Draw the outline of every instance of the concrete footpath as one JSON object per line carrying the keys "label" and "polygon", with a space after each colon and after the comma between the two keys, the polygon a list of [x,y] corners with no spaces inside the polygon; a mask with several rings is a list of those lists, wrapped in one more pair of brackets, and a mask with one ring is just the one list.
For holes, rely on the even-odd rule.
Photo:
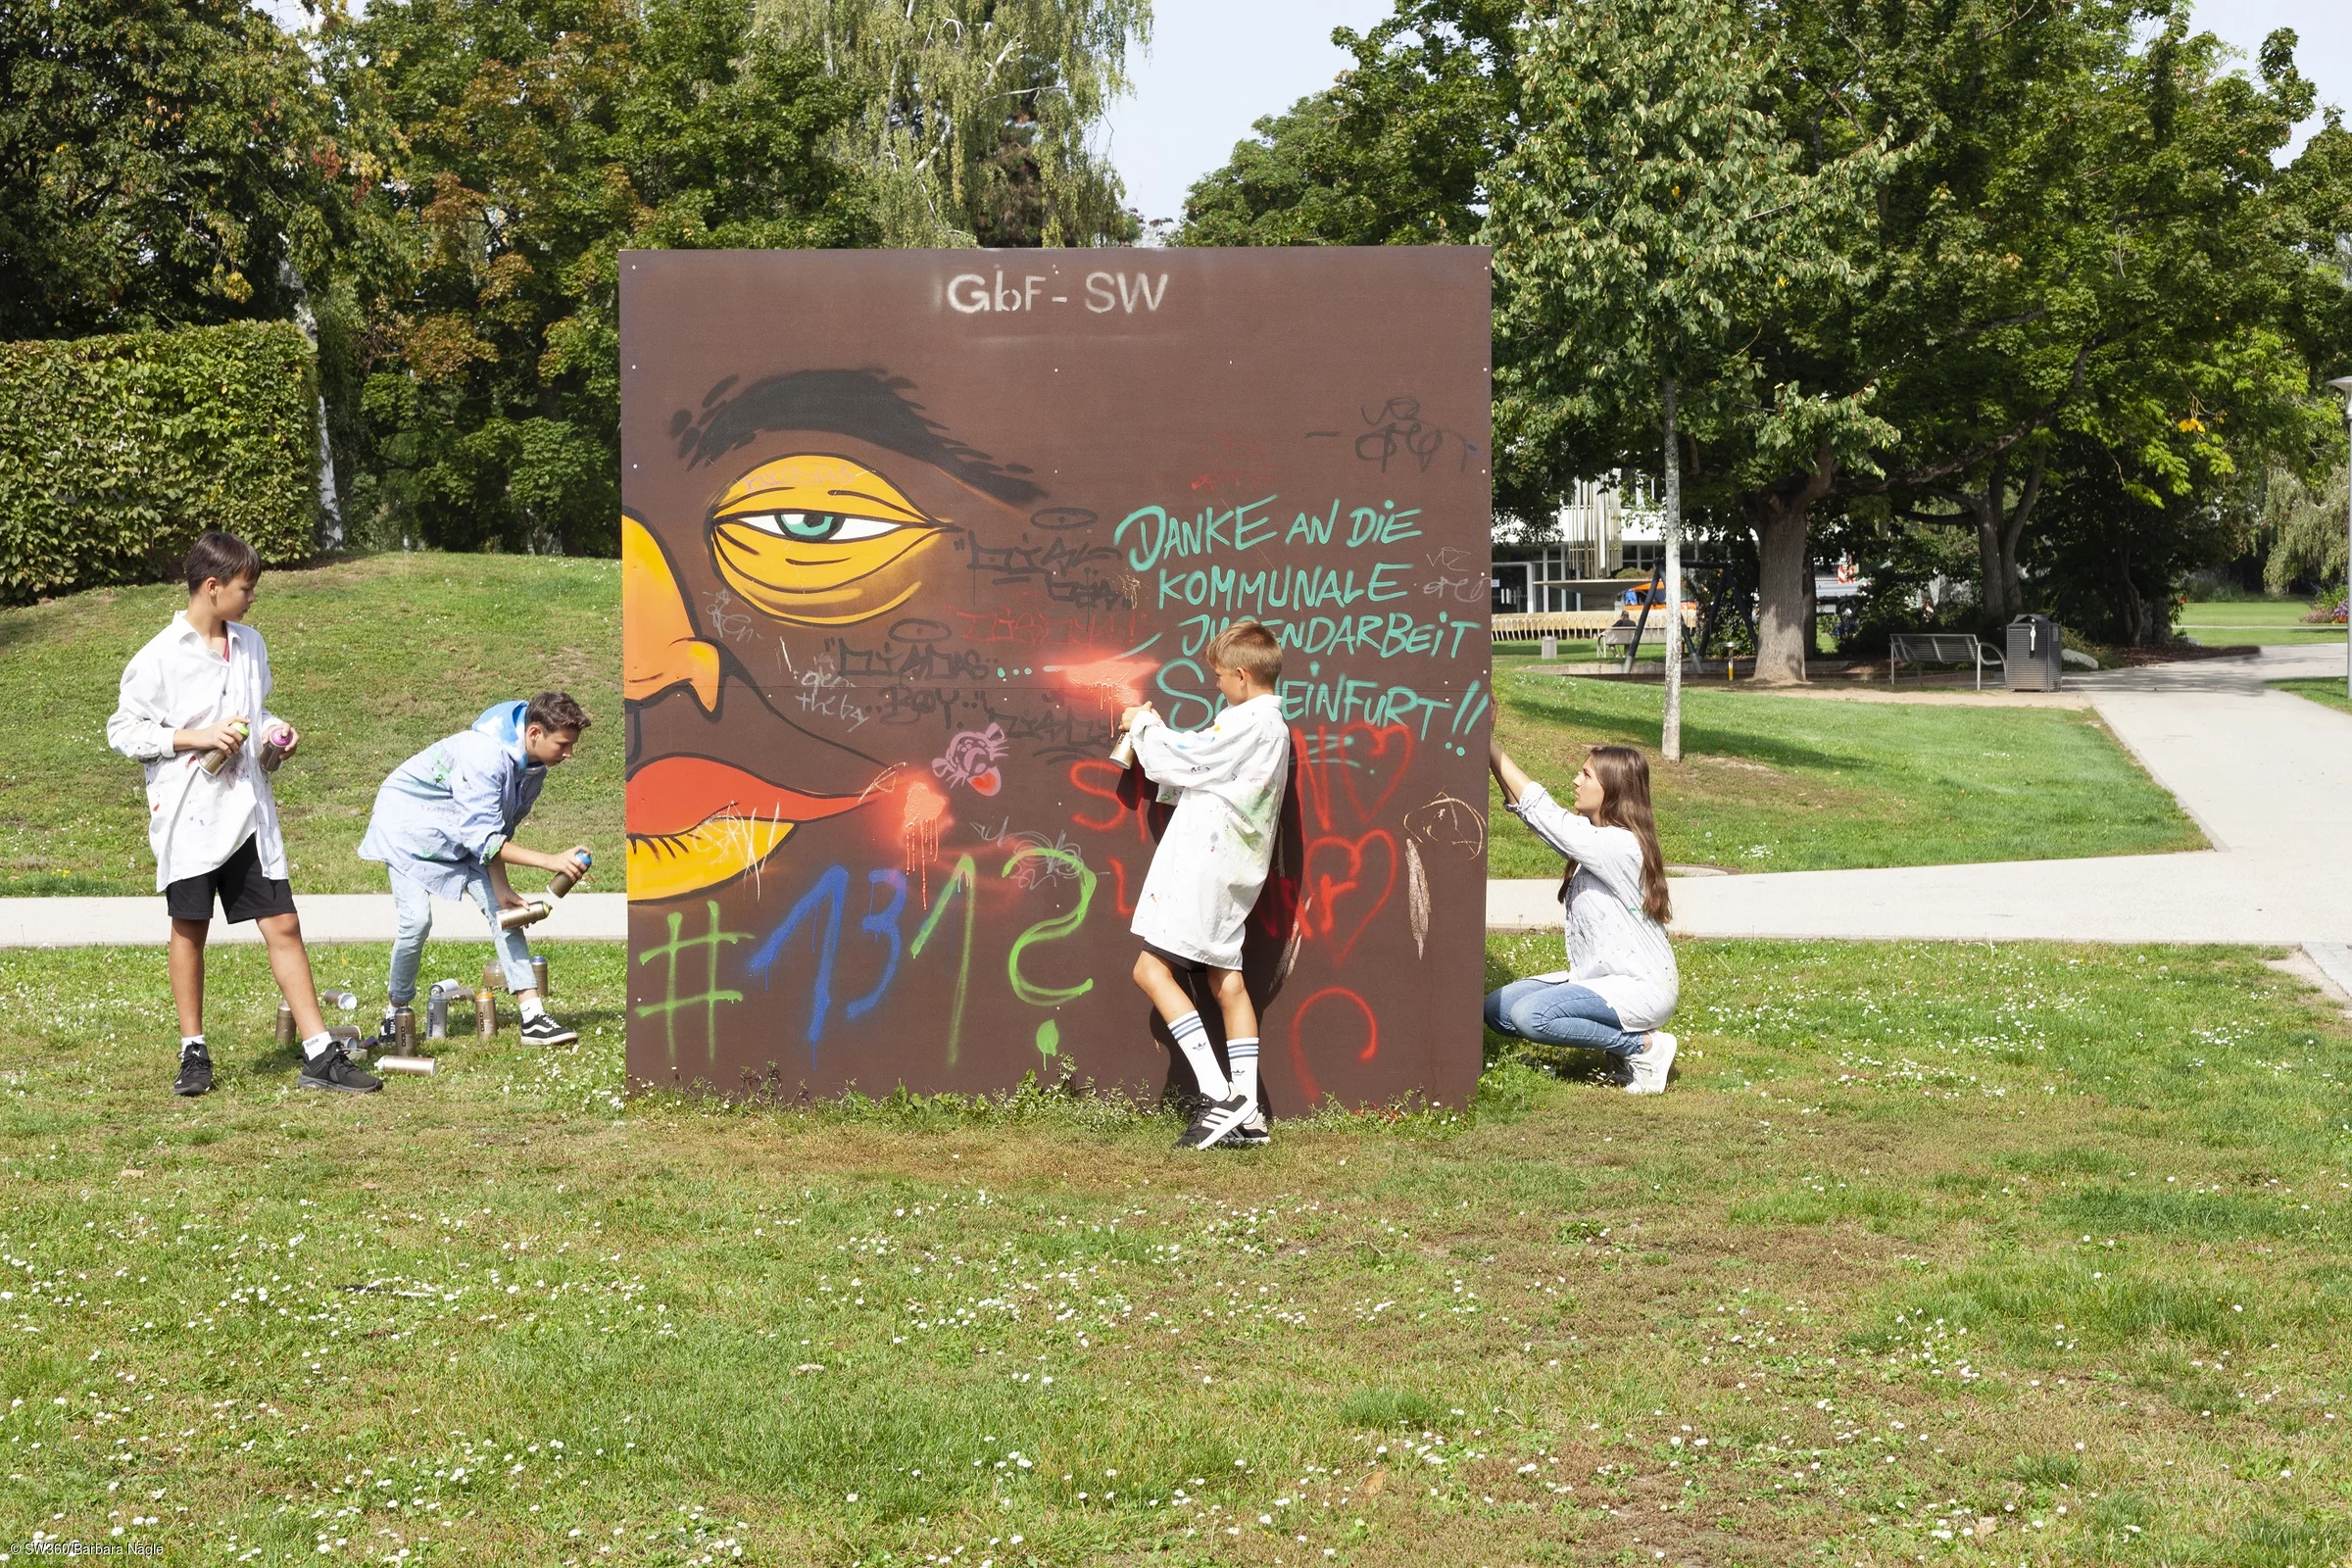
{"label": "concrete footpath", "polygon": [[[2086,694],[2099,716],[2202,828],[2213,850],[2178,855],[1681,878],[1674,883],[1677,933],[1706,937],[2203,942],[2318,945],[2352,944],[2352,715],[2264,686],[2270,680],[2307,676],[2343,678],[2342,649],[2276,648],[2254,658],[2067,675],[2067,689]],[[1556,881],[1490,883],[1490,927],[1508,931],[1557,927]]]}
{"label": "concrete footpath", "polygon": [[[0,899],[0,948],[48,948],[115,945],[164,947],[171,931],[161,895],[146,897],[74,897]],[[396,927],[390,893],[366,895],[297,895],[297,903],[307,943],[391,942]],[[547,919],[528,928],[530,941],[621,941],[627,936],[625,896],[580,892],[560,902]],[[473,905],[435,900],[433,941],[487,942],[487,924]],[[256,943],[261,938],[252,923],[231,926],[215,919],[209,943]]]}

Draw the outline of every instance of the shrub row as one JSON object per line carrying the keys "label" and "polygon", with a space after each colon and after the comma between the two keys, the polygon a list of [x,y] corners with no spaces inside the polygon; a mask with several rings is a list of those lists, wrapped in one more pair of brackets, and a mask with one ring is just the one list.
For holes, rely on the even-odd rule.
{"label": "shrub row", "polygon": [[270,564],[300,561],[314,553],[317,522],[318,414],[315,354],[292,322],[238,323],[78,339],[0,343],[0,602],[18,603],[107,583],[171,579],[193,537],[209,527],[239,533]]}

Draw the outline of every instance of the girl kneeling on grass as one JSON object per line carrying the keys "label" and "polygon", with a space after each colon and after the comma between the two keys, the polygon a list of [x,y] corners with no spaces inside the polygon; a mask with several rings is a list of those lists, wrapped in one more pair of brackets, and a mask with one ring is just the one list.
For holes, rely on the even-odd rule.
{"label": "girl kneeling on grass", "polygon": [[1653,824],[1647,764],[1640,751],[1619,746],[1595,746],[1573,782],[1573,809],[1565,808],[1490,741],[1490,764],[1510,810],[1568,861],[1561,886],[1570,970],[1511,982],[1485,999],[1485,1023],[1501,1034],[1544,1044],[1598,1049],[1624,1061],[1629,1094],[1663,1094],[1677,1048],[1676,1036],[1662,1031],[1679,1002],[1679,973],[1664,926],[1672,916],[1664,866]]}

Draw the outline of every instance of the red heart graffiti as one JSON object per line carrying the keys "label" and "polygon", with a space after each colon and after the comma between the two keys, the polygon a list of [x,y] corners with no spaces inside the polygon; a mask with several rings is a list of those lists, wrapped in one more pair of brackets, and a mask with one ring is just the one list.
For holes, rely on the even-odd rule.
{"label": "red heart graffiti", "polygon": [[1309,1064],[1302,1037],[1306,1015],[1318,1004],[1330,999],[1337,999],[1352,1005],[1361,1016],[1366,1042],[1355,1056],[1359,1064],[1369,1064],[1377,1055],[1379,1041],[1378,1022],[1370,1007],[1358,994],[1344,987],[1330,986],[1318,991],[1305,999],[1291,1016],[1290,1047],[1294,1069],[1303,1093],[1305,1106],[1314,1107],[1322,1101],[1322,1092]]}
{"label": "red heart graffiti", "polygon": [[[1330,939],[1339,926],[1338,907],[1343,897],[1354,895],[1363,906],[1339,949],[1339,958],[1344,964],[1359,937],[1384,906],[1396,879],[1398,855],[1394,837],[1386,829],[1375,829],[1352,841],[1337,835],[1316,839],[1308,846],[1299,878],[1311,906],[1307,917],[1312,934]],[[1363,871],[1364,848],[1377,840],[1386,851],[1386,877],[1374,895]],[[1348,862],[1344,880],[1335,880],[1327,869],[1318,880],[1317,859],[1343,857]]]}
{"label": "red heart graffiti", "polygon": [[[1346,725],[1341,733],[1342,776],[1360,822],[1372,822],[1400,785],[1412,760],[1413,742],[1409,730],[1401,722],[1378,728],[1362,720]],[[1356,785],[1356,774],[1380,763],[1393,748],[1399,754],[1394,765],[1386,771],[1384,786],[1368,808]],[[1349,739],[1359,731],[1373,741],[1367,757],[1354,754]]]}

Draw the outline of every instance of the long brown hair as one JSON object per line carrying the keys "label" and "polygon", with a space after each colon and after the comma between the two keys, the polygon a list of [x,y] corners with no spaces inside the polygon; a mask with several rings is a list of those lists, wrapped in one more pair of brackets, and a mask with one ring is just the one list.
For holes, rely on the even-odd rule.
{"label": "long brown hair", "polygon": [[[1662,926],[1672,920],[1672,909],[1664,864],[1656,835],[1651,804],[1649,769],[1642,752],[1628,747],[1605,745],[1592,748],[1587,759],[1603,790],[1597,824],[1624,828],[1636,835],[1642,850],[1644,914]],[[1564,904],[1579,862],[1568,861],[1558,896]]]}

